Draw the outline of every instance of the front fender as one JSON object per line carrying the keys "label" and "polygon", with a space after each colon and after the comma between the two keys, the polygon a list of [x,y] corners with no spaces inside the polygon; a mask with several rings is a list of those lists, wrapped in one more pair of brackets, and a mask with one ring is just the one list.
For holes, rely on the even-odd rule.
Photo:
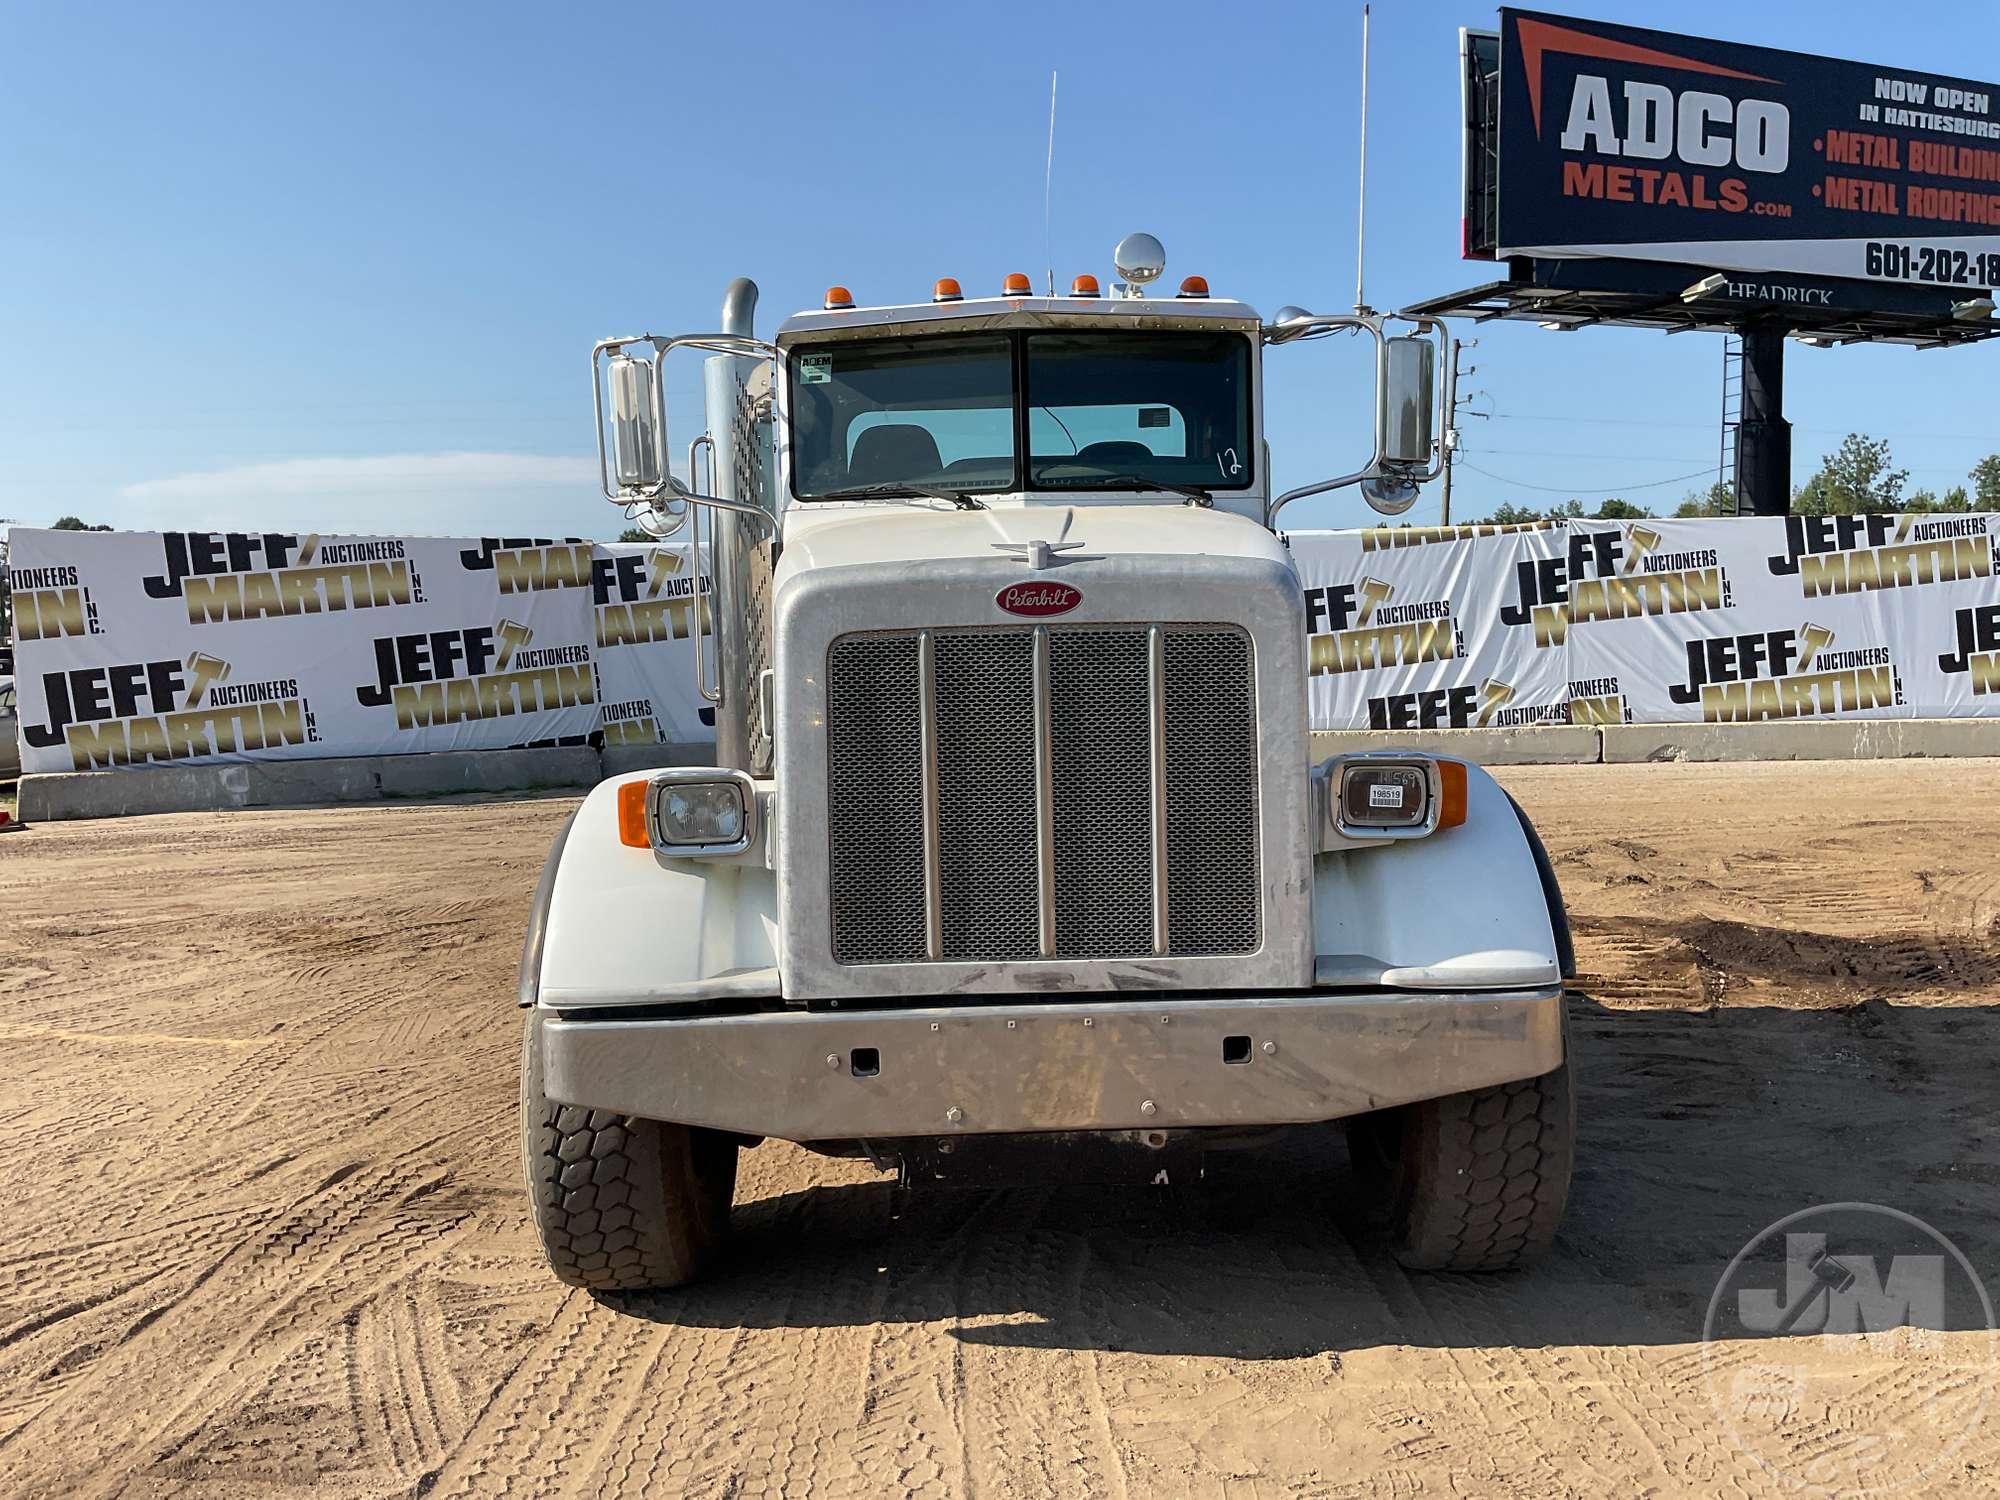
{"label": "front fender", "polygon": [[531,919],[521,983],[521,1002],[559,1011],[605,1006],[682,1005],[704,1001],[774,997],[780,992],[776,966],[777,914],[775,875],[765,866],[743,862],[666,859],[619,841],[615,795],[620,784],[652,775],[643,771],[606,780],[591,791],[560,834]]}
{"label": "front fender", "polygon": [[1326,987],[1382,987],[1432,990],[1523,988],[1557,982],[1565,977],[1565,923],[1550,871],[1547,890],[1526,819],[1494,779],[1477,765],[1467,765],[1467,821],[1421,839],[1318,855],[1314,862],[1315,985]]}

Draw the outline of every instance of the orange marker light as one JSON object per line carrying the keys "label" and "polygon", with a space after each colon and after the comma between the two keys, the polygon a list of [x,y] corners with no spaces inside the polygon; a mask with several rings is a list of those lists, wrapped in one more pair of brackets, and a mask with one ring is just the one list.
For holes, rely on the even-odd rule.
{"label": "orange marker light", "polygon": [[851,310],[854,306],[852,294],[846,287],[834,286],[827,289],[824,306],[828,310]]}
{"label": "orange marker light", "polygon": [[1073,280],[1070,292],[1071,297],[1086,298],[1095,298],[1101,295],[1098,279],[1088,273],[1076,276]]}
{"label": "orange marker light", "polygon": [[1032,283],[1027,275],[1020,273],[1013,273],[1006,276],[1003,286],[1003,295],[1007,297],[1027,297],[1032,295]]}
{"label": "orange marker light", "polygon": [[643,778],[620,785],[617,796],[619,836],[622,845],[639,848],[650,848],[652,844],[647,814],[649,782]]}
{"label": "orange marker light", "polygon": [[1440,829],[1462,825],[1466,820],[1468,813],[1468,785],[1466,765],[1453,761],[1440,761],[1438,765],[1442,790],[1440,813],[1437,825]]}
{"label": "orange marker light", "polygon": [[1209,286],[1204,276],[1190,275],[1182,281],[1178,296],[1186,298],[1208,298],[1210,294]]}
{"label": "orange marker light", "polygon": [[960,284],[955,278],[945,277],[937,280],[934,285],[933,294],[933,302],[945,302],[962,300],[963,294]]}

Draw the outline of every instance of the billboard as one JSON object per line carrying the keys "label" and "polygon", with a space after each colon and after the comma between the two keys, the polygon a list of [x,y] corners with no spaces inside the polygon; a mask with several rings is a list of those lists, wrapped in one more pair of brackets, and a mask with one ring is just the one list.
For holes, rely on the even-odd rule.
{"label": "billboard", "polygon": [[[1504,8],[1499,37],[1496,222],[1488,245],[1469,222],[1467,253],[1554,258],[1613,257],[1736,271],[1796,274],[1983,290],[2000,283],[2000,87],[1922,70],[1890,68]],[[1467,68],[1468,161],[1476,161],[1481,118],[1478,70]]]}

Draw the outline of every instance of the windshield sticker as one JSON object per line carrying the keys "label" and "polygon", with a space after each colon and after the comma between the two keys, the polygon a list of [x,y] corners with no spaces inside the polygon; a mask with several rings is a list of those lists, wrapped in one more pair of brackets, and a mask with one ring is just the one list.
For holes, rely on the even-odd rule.
{"label": "windshield sticker", "polygon": [[1141,407],[1138,413],[1138,425],[1140,429],[1153,428],[1168,428],[1171,424],[1171,416],[1170,409],[1166,407]]}
{"label": "windshield sticker", "polygon": [[798,379],[801,384],[829,383],[831,379],[831,355],[824,353],[817,354],[807,353],[799,356],[797,363]]}

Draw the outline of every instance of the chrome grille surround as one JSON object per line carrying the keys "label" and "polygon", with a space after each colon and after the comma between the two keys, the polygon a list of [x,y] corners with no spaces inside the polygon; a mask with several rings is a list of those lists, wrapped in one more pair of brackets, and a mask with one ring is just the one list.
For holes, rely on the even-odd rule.
{"label": "chrome grille surround", "polygon": [[[788,884],[779,948],[784,994],[799,999],[991,992],[1307,986],[1311,953],[1303,623],[1297,574],[1273,557],[1109,557],[1063,565],[1054,578],[1084,591],[1084,606],[1046,624],[1012,619],[992,605],[996,588],[1022,579],[1018,562],[950,559],[910,568],[868,565],[804,571],[787,580],[778,600],[778,877]],[[926,737],[886,699],[926,674],[930,693],[977,702],[980,712],[938,711]],[[891,662],[888,687],[858,681]],[[890,901],[906,908],[893,917],[861,913]],[[849,722],[857,703],[877,717],[871,726]],[[1179,619],[1152,623],[1167,598]]]}

